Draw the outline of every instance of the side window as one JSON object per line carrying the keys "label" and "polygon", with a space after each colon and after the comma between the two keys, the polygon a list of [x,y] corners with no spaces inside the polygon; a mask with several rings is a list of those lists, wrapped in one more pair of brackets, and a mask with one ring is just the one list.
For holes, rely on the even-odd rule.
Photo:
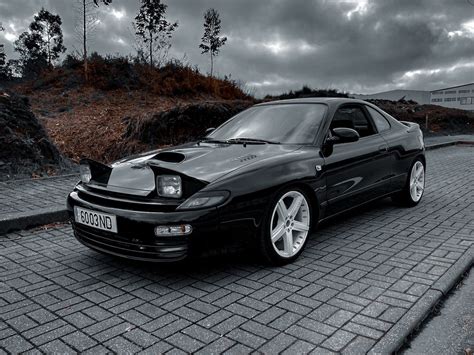
{"label": "side window", "polygon": [[355,129],[359,133],[360,137],[364,137],[369,136],[376,133],[361,107],[354,106],[352,107],[343,107],[337,110],[331,123],[330,129],[342,127]]}
{"label": "side window", "polygon": [[368,106],[366,106],[366,107],[369,112],[378,131],[378,132],[382,132],[387,130],[390,129],[390,124],[386,118],[380,113],[376,110]]}

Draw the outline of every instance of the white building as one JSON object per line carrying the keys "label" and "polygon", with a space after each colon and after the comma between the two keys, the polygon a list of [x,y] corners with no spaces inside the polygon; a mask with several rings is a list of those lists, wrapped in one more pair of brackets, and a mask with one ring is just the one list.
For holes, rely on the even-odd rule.
{"label": "white building", "polygon": [[474,83],[466,84],[432,91],[412,90],[394,90],[373,94],[366,95],[360,94],[352,95],[354,98],[363,100],[372,99],[376,99],[396,101],[402,100],[412,100],[420,104],[430,104],[459,109],[471,111],[474,111]]}
{"label": "white building", "polygon": [[431,92],[431,98],[430,103],[436,105],[452,108],[474,111],[474,82],[469,84],[461,85],[437,90]]}
{"label": "white building", "polygon": [[363,100],[372,99],[388,100],[392,101],[407,100],[407,101],[412,100],[420,104],[429,104],[431,96],[429,91],[413,90],[406,90],[399,89],[373,94],[366,95],[360,94],[352,95],[354,98]]}

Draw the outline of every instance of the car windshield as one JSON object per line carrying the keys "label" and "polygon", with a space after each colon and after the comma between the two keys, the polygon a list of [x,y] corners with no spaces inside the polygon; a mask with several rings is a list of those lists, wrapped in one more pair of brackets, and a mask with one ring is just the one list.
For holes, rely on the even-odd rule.
{"label": "car windshield", "polygon": [[290,144],[309,144],[313,143],[326,111],[326,106],[322,104],[274,104],[276,105],[257,106],[244,111],[234,117],[222,125],[205,138],[212,140],[241,142],[245,140],[257,142],[279,143]]}

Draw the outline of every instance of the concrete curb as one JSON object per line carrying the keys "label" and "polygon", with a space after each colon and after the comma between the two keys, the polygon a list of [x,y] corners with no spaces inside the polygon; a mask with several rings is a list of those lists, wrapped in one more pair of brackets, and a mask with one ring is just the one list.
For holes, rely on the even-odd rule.
{"label": "concrete curb", "polygon": [[30,178],[18,179],[10,180],[0,181],[0,184],[6,184],[13,181],[16,183],[16,182],[29,181],[37,181],[52,180],[71,177],[77,176],[78,182],[80,178],[79,173],[72,173],[68,174],[51,176],[36,178]]}
{"label": "concrete curb", "polygon": [[474,141],[451,141],[447,142],[430,144],[426,144],[425,147],[426,150],[432,150],[441,148],[449,146],[458,145],[474,145]]}
{"label": "concrete curb", "polygon": [[440,291],[429,289],[414,305],[378,342],[370,351],[369,354],[393,354],[402,347],[406,339],[429,314],[432,308],[439,302],[443,295]]}
{"label": "concrete curb", "polygon": [[473,252],[474,248],[470,248],[459,260],[454,263],[440,279],[434,283],[431,287],[415,304],[379,341],[371,350],[368,354],[389,354],[396,353],[404,345],[407,338],[414,333],[423,321],[429,316],[433,309],[449,292],[457,283],[465,272],[472,266],[474,261]]}
{"label": "concrete curb", "polygon": [[0,216],[0,235],[8,233],[15,230],[22,230],[24,229],[56,222],[63,222],[69,219],[66,208],[62,206],[60,207],[55,207],[45,208],[40,211],[37,210],[19,213],[8,214]]}
{"label": "concrete curb", "polygon": [[472,267],[474,262],[474,247],[471,247],[464,255],[447,270],[445,274],[434,283],[430,288],[442,292],[445,297],[449,292],[457,283],[464,273]]}

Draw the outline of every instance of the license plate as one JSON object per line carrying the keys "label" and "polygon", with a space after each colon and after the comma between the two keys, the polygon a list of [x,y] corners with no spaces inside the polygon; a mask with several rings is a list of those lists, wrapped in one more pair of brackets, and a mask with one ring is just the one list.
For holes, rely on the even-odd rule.
{"label": "license plate", "polygon": [[116,216],[104,213],[78,207],[74,207],[75,217],[75,221],[78,223],[99,229],[115,233],[117,233],[117,227]]}

